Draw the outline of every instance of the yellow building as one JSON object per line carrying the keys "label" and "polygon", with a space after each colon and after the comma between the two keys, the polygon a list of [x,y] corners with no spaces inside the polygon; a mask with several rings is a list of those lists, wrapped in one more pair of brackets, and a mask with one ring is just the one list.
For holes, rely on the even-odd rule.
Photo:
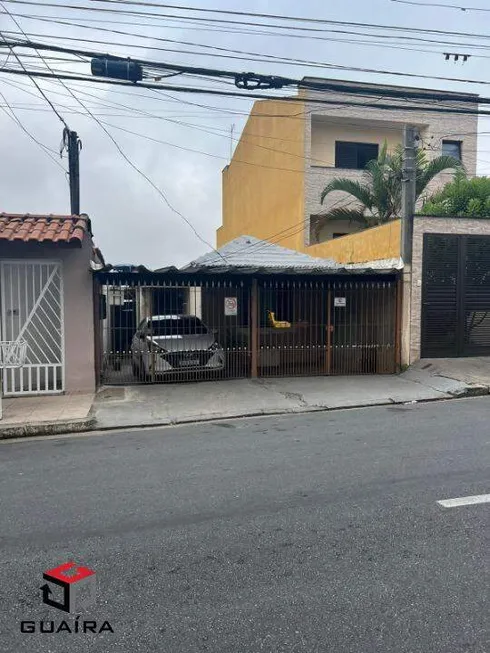
{"label": "yellow building", "polygon": [[[380,92],[407,89],[369,84],[355,84],[357,91],[354,95],[346,89],[354,85],[349,82],[317,80],[328,84],[330,90],[321,92],[300,90],[297,101],[263,100],[255,102],[230,163],[223,171],[222,225],[217,232],[217,246],[221,246],[241,235],[249,235],[318,257],[332,258],[341,263],[359,262],[400,257],[400,221],[396,221],[355,235],[360,229],[358,225],[345,221],[330,221],[326,225],[318,218],[332,207],[352,204],[352,199],[342,193],[331,193],[321,205],[320,196],[326,184],[335,177],[361,180],[365,163],[375,157],[384,143],[391,149],[401,143],[404,124],[417,126],[423,145],[431,157],[446,152],[460,156],[469,175],[476,174],[477,116],[427,111],[434,91],[415,89],[428,99],[419,100],[421,110],[407,109],[407,100],[389,97],[389,109],[380,108]],[[441,174],[434,182],[431,189],[448,181],[449,175]],[[452,106],[457,106],[457,102],[464,94],[450,94]],[[474,100],[473,110],[477,108],[477,96],[464,95],[466,108],[468,97]],[[331,104],[322,103],[326,98]]]}

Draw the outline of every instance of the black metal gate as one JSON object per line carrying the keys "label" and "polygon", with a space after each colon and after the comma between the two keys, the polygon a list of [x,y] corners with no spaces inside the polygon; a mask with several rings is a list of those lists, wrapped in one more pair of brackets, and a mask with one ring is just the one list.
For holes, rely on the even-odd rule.
{"label": "black metal gate", "polygon": [[423,250],[422,319],[421,357],[450,357],[490,355],[490,236],[472,236],[425,234]]}
{"label": "black metal gate", "polygon": [[221,378],[242,378],[250,375],[250,362],[249,287],[240,280],[196,280],[190,277],[167,278],[163,275],[114,274],[106,275],[105,282],[98,287],[104,308],[98,330],[101,355],[101,381],[106,384],[127,384],[190,380],[213,380]]}
{"label": "black metal gate", "polygon": [[258,340],[259,345],[258,372],[260,376],[282,376],[336,374],[375,374],[396,372],[396,281],[375,281],[289,280],[268,280],[259,283]]}
{"label": "black metal gate", "polygon": [[191,380],[202,380],[300,375],[393,373],[396,367],[397,353],[397,282],[395,278],[341,280],[317,277],[268,277],[194,275],[176,271],[169,273],[98,273],[98,292],[103,306],[97,330],[100,355],[100,380],[107,384],[120,384]]}

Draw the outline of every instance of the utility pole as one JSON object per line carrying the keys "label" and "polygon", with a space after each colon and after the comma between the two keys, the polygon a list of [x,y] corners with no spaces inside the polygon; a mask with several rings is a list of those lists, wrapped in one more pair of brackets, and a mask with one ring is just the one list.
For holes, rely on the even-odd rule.
{"label": "utility pole", "polygon": [[402,366],[410,364],[411,328],[412,265],[412,254],[413,224],[416,200],[416,145],[417,131],[413,126],[405,125],[403,132],[402,192],[401,237],[401,256],[403,261],[402,286],[401,362]]}
{"label": "utility pole", "polygon": [[404,264],[411,265],[412,253],[413,223],[413,218],[415,210],[416,196],[416,140],[417,132],[415,128],[411,126],[405,126],[403,132],[403,153],[402,176],[402,226],[401,253]]}
{"label": "utility pole", "polygon": [[72,215],[80,215],[80,185],[79,162],[79,153],[81,149],[81,142],[76,132],[65,128],[63,134],[63,144],[68,150],[69,177],[70,193],[70,210]]}

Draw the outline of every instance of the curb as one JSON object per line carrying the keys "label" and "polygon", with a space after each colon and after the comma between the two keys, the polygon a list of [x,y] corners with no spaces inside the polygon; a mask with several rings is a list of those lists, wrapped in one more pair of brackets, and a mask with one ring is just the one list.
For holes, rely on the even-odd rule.
{"label": "curb", "polygon": [[450,392],[451,396],[455,398],[473,397],[480,396],[484,396],[490,394],[490,387],[485,385],[468,385],[463,391],[459,392]]}
{"label": "curb", "polygon": [[488,396],[490,392],[490,387],[482,385],[466,386],[463,391],[456,393],[447,393],[443,396],[431,397],[414,401],[387,399],[374,402],[364,402],[342,406],[304,406],[292,408],[263,410],[249,413],[232,415],[224,413],[175,419],[169,418],[156,422],[144,424],[118,425],[112,426],[96,425],[94,430],[102,432],[169,427],[190,424],[206,423],[224,420],[234,420],[270,416],[291,415],[361,409],[361,408],[391,406],[409,404],[416,404],[440,402],[482,396]]}
{"label": "curb", "polygon": [[96,427],[96,419],[92,415],[91,417],[66,421],[54,422],[42,422],[27,424],[7,426],[0,426],[0,440],[6,439],[63,434],[70,433],[74,433],[92,430]]}
{"label": "curb", "polygon": [[460,392],[447,393],[443,396],[433,397],[411,401],[388,399],[379,401],[363,402],[342,406],[300,406],[292,408],[274,409],[265,409],[255,412],[236,414],[216,413],[211,415],[186,417],[181,419],[169,418],[156,422],[106,426],[97,424],[97,419],[93,415],[87,418],[54,423],[44,422],[22,425],[0,427],[0,440],[7,439],[75,433],[94,431],[103,432],[158,428],[192,424],[208,423],[217,421],[253,418],[270,416],[291,415],[361,409],[361,408],[391,406],[409,404],[416,404],[440,402],[489,395],[490,387],[483,385],[469,385]]}

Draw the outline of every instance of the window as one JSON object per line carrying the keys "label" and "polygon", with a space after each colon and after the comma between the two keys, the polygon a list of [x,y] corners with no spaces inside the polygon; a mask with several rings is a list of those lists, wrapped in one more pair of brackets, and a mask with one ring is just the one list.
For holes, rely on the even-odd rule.
{"label": "window", "polygon": [[152,318],[149,322],[149,329],[154,336],[192,335],[201,335],[209,333],[206,328],[198,318],[194,316],[181,316],[183,317]]}
{"label": "window", "polygon": [[442,154],[451,156],[461,161],[461,145],[462,145],[461,141],[457,141],[443,140],[442,143]]}
{"label": "window", "polygon": [[368,162],[378,157],[378,144],[336,141],[335,154],[335,168],[360,169],[364,169]]}

